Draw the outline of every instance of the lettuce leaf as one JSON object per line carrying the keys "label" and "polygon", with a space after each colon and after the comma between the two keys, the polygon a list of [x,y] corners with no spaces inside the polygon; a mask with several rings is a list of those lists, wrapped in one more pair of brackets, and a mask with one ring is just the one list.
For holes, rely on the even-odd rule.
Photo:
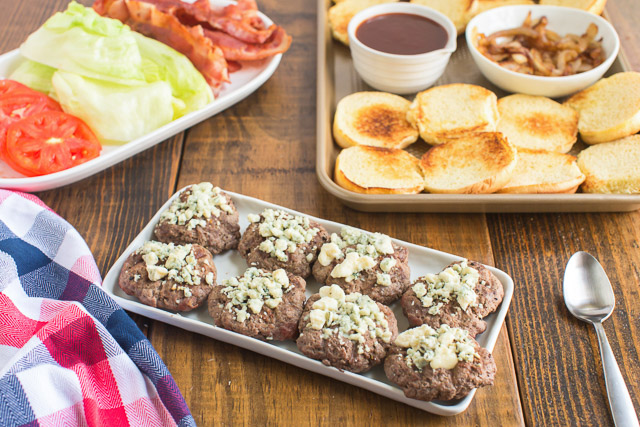
{"label": "lettuce leaf", "polygon": [[129,27],[114,19],[101,17],[92,9],[71,1],[66,11],[57,13],[47,20],[43,26],[29,36],[19,49],[24,57],[51,67],[83,76],[128,85],[137,85],[146,83],[142,69],[142,60],[135,37]]}
{"label": "lettuce leaf", "polygon": [[170,122],[173,118],[171,87],[168,83],[161,81],[140,86],[129,86],[111,82],[91,79],[76,74],[59,70],[53,74],[52,83],[61,105],[66,112],[82,119],[94,132],[101,141],[106,144],[120,144],[131,141],[152,131]]}
{"label": "lettuce leaf", "polygon": [[19,82],[33,89],[48,95],[52,92],[53,88],[51,80],[56,69],[34,61],[28,60],[23,60],[20,64],[12,73],[9,77],[11,79]]}
{"label": "lettuce leaf", "polygon": [[171,85],[173,97],[178,98],[174,101],[175,119],[198,109],[213,101],[213,95],[211,89],[204,78],[187,57],[163,43],[134,32],[135,37],[142,57],[142,70],[146,81],[150,83],[158,81],[165,81]]}

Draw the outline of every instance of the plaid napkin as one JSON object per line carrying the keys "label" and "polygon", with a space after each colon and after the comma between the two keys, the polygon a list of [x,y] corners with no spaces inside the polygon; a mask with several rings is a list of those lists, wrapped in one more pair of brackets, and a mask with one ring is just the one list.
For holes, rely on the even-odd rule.
{"label": "plaid napkin", "polygon": [[88,247],[78,232],[35,197],[31,195],[0,190],[0,425],[58,426],[195,425],[186,403],[166,367],[148,341],[129,317],[100,287],[100,274]]}

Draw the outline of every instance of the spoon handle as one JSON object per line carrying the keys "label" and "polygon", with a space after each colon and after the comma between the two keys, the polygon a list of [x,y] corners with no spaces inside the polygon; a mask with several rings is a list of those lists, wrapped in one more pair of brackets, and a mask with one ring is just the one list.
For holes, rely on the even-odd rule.
{"label": "spoon handle", "polygon": [[605,330],[600,322],[595,322],[594,324],[597,334],[601,356],[608,398],[614,422],[617,427],[628,427],[639,426],[638,419],[630,396],[613,353],[606,336]]}

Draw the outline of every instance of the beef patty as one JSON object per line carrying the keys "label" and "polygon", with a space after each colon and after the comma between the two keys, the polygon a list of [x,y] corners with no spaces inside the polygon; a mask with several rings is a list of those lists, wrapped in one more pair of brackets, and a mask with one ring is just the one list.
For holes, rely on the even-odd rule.
{"label": "beef patty", "polygon": [[370,234],[348,227],[341,229],[341,234],[332,234],[330,243],[323,244],[318,260],[313,267],[313,274],[317,281],[326,285],[337,284],[347,293],[358,292],[369,296],[375,301],[385,304],[389,304],[399,298],[410,285],[410,269],[408,263],[408,250],[391,242],[390,237],[377,233]]}
{"label": "beef patty", "polygon": [[154,231],[157,240],[168,243],[172,242],[180,244],[196,243],[207,248],[212,254],[218,254],[225,250],[237,247],[240,238],[239,225],[239,216],[234,204],[229,195],[207,182],[189,186],[171,205],[167,211],[163,212]]}
{"label": "beef patty", "polygon": [[129,256],[124,263],[119,276],[119,285],[124,292],[139,299],[142,303],[154,307],[177,311],[188,311],[198,307],[205,301],[215,284],[216,276],[216,269],[210,252],[202,246],[195,244],[182,246],[150,241]]}
{"label": "beef patty", "polygon": [[[496,371],[496,365],[490,352],[480,347],[476,341],[466,335],[466,331],[449,327],[441,328],[436,331],[425,325],[399,335],[384,363],[384,370],[390,381],[398,385],[407,397],[426,401],[437,400],[449,400],[462,398],[475,388],[483,386],[492,385]],[[411,343],[403,342],[403,334],[427,327],[432,330],[428,334],[437,337],[421,341],[413,339]],[[434,343],[443,344],[437,340],[443,333],[458,335],[456,339],[452,339],[452,352],[442,352],[430,345]],[[446,344],[450,340],[440,338]]]}
{"label": "beef patty", "polygon": [[364,372],[381,363],[386,356],[391,344],[397,335],[397,322],[393,313],[388,307],[374,301],[367,296],[355,293],[346,296],[338,285],[321,287],[319,294],[315,294],[308,299],[299,322],[300,335],[296,343],[301,352],[308,357],[319,360],[326,365],[353,372]]}
{"label": "beef patty", "polygon": [[301,277],[290,274],[281,269],[273,272],[266,271],[255,268],[249,268],[242,276],[224,281],[221,285],[215,286],[208,299],[208,310],[217,326],[245,335],[262,340],[275,340],[279,341],[293,339],[298,335],[297,326],[304,306],[306,282]]}
{"label": "beef patty", "polygon": [[250,266],[268,270],[284,269],[294,275],[305,278],[310,275],[312,266],[323,243],[328,240],[328,233],[321,225],[304,217],[292,215],[286,212],[279,210],[266,209],[261,215],[249,215],[251,223],[243,234],[238,246],[238,250]]}
{"label": "beef patty", "polygon": [[[481,319],[496,310],[504,297],[504,290],[500,281],[482,264],[471,261],[454,262],[443,270],[446,274],[424,276],[416,280],[403,296],[401,302],[403,312],[407,317],[411,326],[418,326],[426,323],[433,328],[437,328],[442,324],[465,329],[474,337],[486,330],[486,322]],[[452,278],[462,285],[456,291],[455,286],[448,288],[446,282]],[[455,270],[472,273],[468,275],[461,274]],[[464,267],[476,270],[474,273]],[[472,287],[465,285],[474,282]]]}

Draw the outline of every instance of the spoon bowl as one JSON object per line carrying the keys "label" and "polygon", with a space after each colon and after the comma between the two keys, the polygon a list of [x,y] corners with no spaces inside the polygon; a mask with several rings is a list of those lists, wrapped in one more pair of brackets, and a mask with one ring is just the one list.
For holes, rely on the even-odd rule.
{"label": "spoon bowl", "polygon": [[568,309],[576,318],[594,325],[597,335],[601,355],[608,398],[614,423],[620,427],[625,426],[639,426],[634,407],[614,355],[608,342],[602,322],[610,316],[615,306],[615,298],[611,284],[603,268],[595,258],[586,252],[577,252],[570,259],[566,266],[563,283],[563,293],[565,303]]}
{"label": "spoon bowl", "polygon": [[565,304],[570,312],[579,319],[589,323],[600,322],[609,317],[613,311],[615,304],[615,299],[612,287],[608,278],[600,263],[592,256],[586,252],[581,251],[574,254],[570,259],[566,267],[563,284],[563,292]]}

